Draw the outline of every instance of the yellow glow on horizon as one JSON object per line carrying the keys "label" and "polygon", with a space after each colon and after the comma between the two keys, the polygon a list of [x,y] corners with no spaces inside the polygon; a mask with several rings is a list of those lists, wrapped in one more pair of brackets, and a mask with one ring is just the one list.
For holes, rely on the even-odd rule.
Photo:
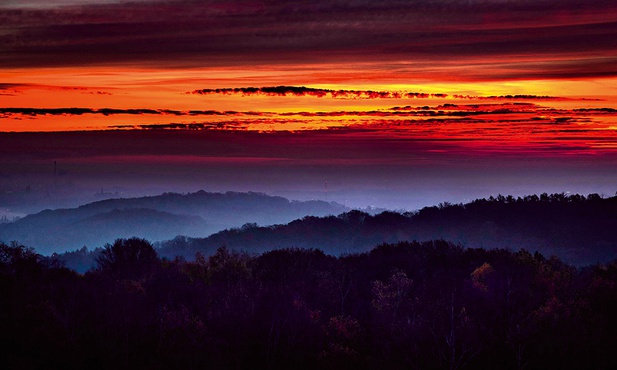
{"label": "yellow glow on horizon", "polygon": [[[530,101],[535,104],[560,108],[583,107],[614,107],[617,103],[617,78],[602,78],[571,80],[546,79],[502,81],[445,81],[437,79],[422,79],[421,68],[416,76],[407,65],[402,65],[398,75],[394,72],[386,72],[366,63],[352,63],[347,65],[297,65],[293,67],[270,65],[228,68],[174,69],[135,68],[115,66],[109,67],[92,67],[19,69],[1,70],[0,78],[1,83],[16,86],[3,91],[0,107],[65,108],[69,107],[90,108],[200,110],[274,112],[278,113],[293,112],[354,111],[384,110],[396,106],[434,106],[445,103],[466,104],[492,102],[487,100],[477,101],[453,98],[455,94],[474,96],[529,95],[599,99],[603,100]],[[154,124],[174,122],[189,123],[200,119],[191,117],[153,116],[140,117],[136,116],[106,117],[85,115],[77,117],[44,117],[0,118],[0,131],[42,131],[107,128],[112,124]],[[208,95],[186,94],[192,91],[207,88],[224,88],[276,86],[280,85],[297,86],[335,90],[361,90],[447,94],[447,98],[356,99],[308,96],[224,95]]]}

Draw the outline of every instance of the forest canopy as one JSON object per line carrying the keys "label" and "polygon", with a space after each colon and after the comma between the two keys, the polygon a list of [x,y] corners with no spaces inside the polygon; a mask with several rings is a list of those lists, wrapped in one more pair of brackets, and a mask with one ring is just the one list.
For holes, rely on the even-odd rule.
{"label": "forest canopy", "polygon": [[577,269],[559,260],[521,250],[464,248],[446,241],[410,242],[380,245],[368,252],[335,257],[314,249],[282,249],[251,255],[221,247],[208,257],[198,252],[194,261],[160,259],[151,243],[140,238],[120,239],[102,249],[96,269],[82,275],[66,268],[17,243],[0,245],[0,342],[6,355],[0,359],[2,368],[176,368],[369,369],[380,368],[483,369],[506,368],[615,368],[614,348],[617,305],[617,262]]}

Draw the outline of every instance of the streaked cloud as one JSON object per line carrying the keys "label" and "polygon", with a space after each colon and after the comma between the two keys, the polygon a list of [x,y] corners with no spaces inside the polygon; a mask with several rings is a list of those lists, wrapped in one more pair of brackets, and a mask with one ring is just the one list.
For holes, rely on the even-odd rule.
{"label": "streaked cloud", "polygon": [[221,94],[225,95],[234,94],[247,95],[245,96],[256,95],[279,96],[306,96],[351,99],[390,99],[413,98],[430,98],[432,97],[443,98],[447,97],[447,94],[436,94],[413,92],[387,91],[361,90],[328,89],[314,88],[302,86],[269,86],[267,87],[253,87],[231,88],[203,89],[190,92],[190,94],[206,95],[215,94]]}
{"label": "streaked cloud", "polygon": [[564,101],[573,100],[586,101],[584,100],[593,101],[601,101],[604,99],[594,98],[574,98],[554,96],[550,96],[544,95],[545,96],[533,95],[519,94],[511,95],[487,96],[469,95],[453,94],[452,97],[456,99],[483,100],[522,100],[551,101]]}
{"label": "streaked cloud", "polygon": [[17,115],[30,116],[60,115],[71,116],[77,116],[89,114],[106,116],[117,115],[168,115],[182,117],[196,117],[200,116],[221,117],[233,117],[256,118],[265,117],[276,119],[290,120],[294,117],[310,118],[329,117],[392,118],[403,117],[470,117],[491,115],[496,117],[495,121],[499,121],[501,116],[512,114],[545,117],[560,117],[565,115],[580,117],[603,115],[608,116],[617,116],[617,110],[609,107],[587,108],[574,108],[570,109],[549,107],[528,102],[507,102],[505,103],[468,104],[455,104],[449,103],[433,106],[395,106],[387,109],[371,110],[296,111],[273,112],[275,111],[191,110],[157,109],[143,108],[129,109],[107,108],[82,108],[74,107],[52,108],[12,107],[0,108],[0,117],[9,117]]}
{"label": "streaked cloud", "polygon": [[125,109],[103,108],[99,109],[87,108],[24,108],[9,107],[5,108],[0,108],[0,115],[24,115],[29,116],[52,115],[73,115],[96,114],[104,115],[104,116],[121,114],[136,115],[141,115],[152,114],[157,115],[161,114],[178,115],[184,115],[185,113],[177,110],[161,109]]}
{"label": "streaked cloud", "polygon": [[[418,61],[416,72],[428,76],[435,65],[456,61],[457,68],[447,73],[450,78],[480,79],[577,78],[617,76],[617,5],[614,1],[602,0],[582,2],[577,0],[513,1],[434,1],[413,2],[394,0],[375,2],[334,0],[249,2],[214,0],[203,2],[190,0],[126,2],[73,1],[69,6],[50,8],[36,6],[42,2],[29,1],[29,7],[0,6],[0,67],[18,68],[60,66],[136,64],[161,68],[181,67],[275,65],[296,65],[322,62],[342,64],[361,61],[373,63],[373,68],[387,70],[389,62]],[[490,67],[475,67],[481,61]]]}
{"label": "streaked cloud", "polygon": [[11,95],[21,94],[28,90],[58,91],[76,91],[82,94],[101,95],[114,95],[110,92],[105,90],[105,88],[99,87],[75,86],[66,86],[50,85],[34,83],[0,83],[0,93],[5,92],[11,93]]}
{"label": "streaked cloud", "polygon": [[[337,146],[344,145],[346,140],[354,140],[353,150],[360,150],[355,156],[361,155],[360,144],[373,148],[373,154],[383,163],[404,163],[412,155],[433,158],[446,155],[465,159],[471,156],[523,157],[612,155],[617,153],[617,135],[614,127],[617,123],[617,110],[610,107],[578,107],[568,108],[545,105],[550,102],[532,98],[527,102],[514,101],[494,102],[483,101],[476,104],[453,104],[393,106],[387,109],[362,110],[302,111],[289,110],[281,112],[267,111],[201,110],[89,108],[0,108],[0,118],[5,118],[61,116],[68,120],[71,116],[96,115],[109,121],[107,128],[112,130],[133,131],[216,132],[227,140],[232,140],[232,133],[246,132],[247,152],[237,153],[224,150],[220,153],[213,149],[208,155],[247,155],[257,147],[260,156],[268,155],[269,151],[279,157],[288,151],[294,160],[317,160],[309,148],[312,142],[335,146],[328,149],[336,160],[351,155],[351,151],[342,154]],[[288,147],[293,141],[291,137],[307,139],[305,151]],[[137,121],[127,117],[127,123],[111,117],[123,115],[141,118]],[[259,133],[259,140],[251,141],[251,133]],[[267,150],[261,147],[267,143],[273,147]],[[153,117],[157,120],[150,123],[148,117]]]}
{"label": "streaked cloud", "polygon": [[[421,99],[436,98],[446,98],[450,96],[445,93],[434,93],[399,91],[352,90],[344,89],[331,89],[315,88],[303,86],[282,86],[250,87],[228,88],[211,88],[194,90],[185,94],[206,95],[235,95],[250,96],[254,95],[277,96],[309,96],[321,98],[364,99],[392,99],[415,98]],[[527,100],[546,101],[556,101],[579,100],[601,101],[603,99],[593,98],[576,98],[542,95],[517,94],[503,95],[491,95],[487,96],[473,95],[454,94],[450,97],[454,99],[477,100],[516,100],[523,101]]]}
{"label": "streaked cloud", "polygon": [[[0,134],[1,151],[8,153],[19,153],[30,147],[38,148],[29,155],[44,158],[51,156],[68,155],[77,157],[114,155],[118,156],[163,155],[227,158],[275,158],[297,164],[320,163],[326,165],[345,163],[360,166],[377,162],[384,165],[404,165],[418,161],[449,163],[474,160],[493,165],[495,160],[501,158],[518,158],[525,161],[540,158],[597,159],[606,156],[617,159],[617,134],[608,126],[579,120],[586,116],[523,116],[515,115],[468,117],[376,117],[371,120],[333,120],[328,126],[318,127],[308,118],[280,119],[273,117],[246,117],[228,118],[217,121],[174,122],[166,124],[116,125],[110,128],[125,134],[112,135],[102,131],[74,133],[51,133],[39,136],[4,133]],[[53,138],[71,136],[71,151],[66,152],[65,141],[53,141]],[[161,132],[155,136],[143,134],[143,130]],[[42,145],[40,140],[48,140],[48,144]],[[118,141],[107,141],[114,136]]]}

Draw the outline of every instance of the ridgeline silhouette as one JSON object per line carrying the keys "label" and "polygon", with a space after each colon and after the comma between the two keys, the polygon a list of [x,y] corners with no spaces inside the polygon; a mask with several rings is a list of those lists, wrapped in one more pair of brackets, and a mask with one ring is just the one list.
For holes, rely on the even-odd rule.
{"label": "ridgeline silhouette", "polygon": [[76,208],[68,209],[48,210],[22,218],[15,222],[0,224],[0,241],[7,241],[17,240],[24,244],[35,248],[39,253],[48,254],[81,248],[85,246],[91,249],[99,247],[114,239],[136,236],[154,241],[171,239],[178,235],[207,236],[215,232],[258,220],[263,225],[287,222],[308,215],[320,216],[344,212],[349,209],[335,202],[313,201],[291,201],[286,198],[251,192],[247,193],[230,192],[220,193],[198,192],[188,194],[167,193],[157,196],[122,199],[111,199],[90,203]]}
{"label": "ridgeline silhouette", "polygon": [[444,239],[471,248],[508,248],[515,250],[523,248],[549,255],[555,255],[567,262],[579,266],[611,261],[617,254],[617,197],[604,198],[596,194],[585,196],[563,194],[546,194],[521,197],[501,196],[479,199],[466,204],[442,204],[407,213],[385,212],[375,215],[355,210],[335,216],[318,217],[310,216],[281,225],[265,226],[246,224],[242,227],[222,231],[205,238],[178,237],[172,240],[158,243],[160,255],[170,258],[180,255],[190,259],[198,252],[208,255],[223,245],[233,249],[259,253],[278,248],[317,248],[334,255],[364,252],[381,243],[394,243],[402,241],[422,241]]}

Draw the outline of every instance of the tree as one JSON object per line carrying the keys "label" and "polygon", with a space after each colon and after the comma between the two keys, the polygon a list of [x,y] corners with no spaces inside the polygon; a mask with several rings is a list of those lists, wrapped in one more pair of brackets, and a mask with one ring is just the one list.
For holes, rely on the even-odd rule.
{"label": "tree", "polygon": [[7,274],[26,273],[30,273],[34,270],[38,270],[41,266],[40,261],[40,256],[32,248],[26,247],[13,241],[10,245],[4,243],[0,243],[0,273]]}
{"label": "tree", "polygon": [[118,239],[111,245],[107,244],[97,259],[96,262],[100,271],[106,272],[121,278],[134,279],[142,277],[151,273],[159,261],[157,254],[151,243],[144,239],[134,237],[129,239]]}
{"label": "tree", "polygon": [[403,271],[394,269],[387,283],[377,280],[372,283],[372,291],[373,297],[372,304],[379,315],[384,317],[385,321],[389,322],[389,326],[393,329],[397,323],[400,315],[410,303],[409,294],[413,281],[407,277],[407,274]]}

